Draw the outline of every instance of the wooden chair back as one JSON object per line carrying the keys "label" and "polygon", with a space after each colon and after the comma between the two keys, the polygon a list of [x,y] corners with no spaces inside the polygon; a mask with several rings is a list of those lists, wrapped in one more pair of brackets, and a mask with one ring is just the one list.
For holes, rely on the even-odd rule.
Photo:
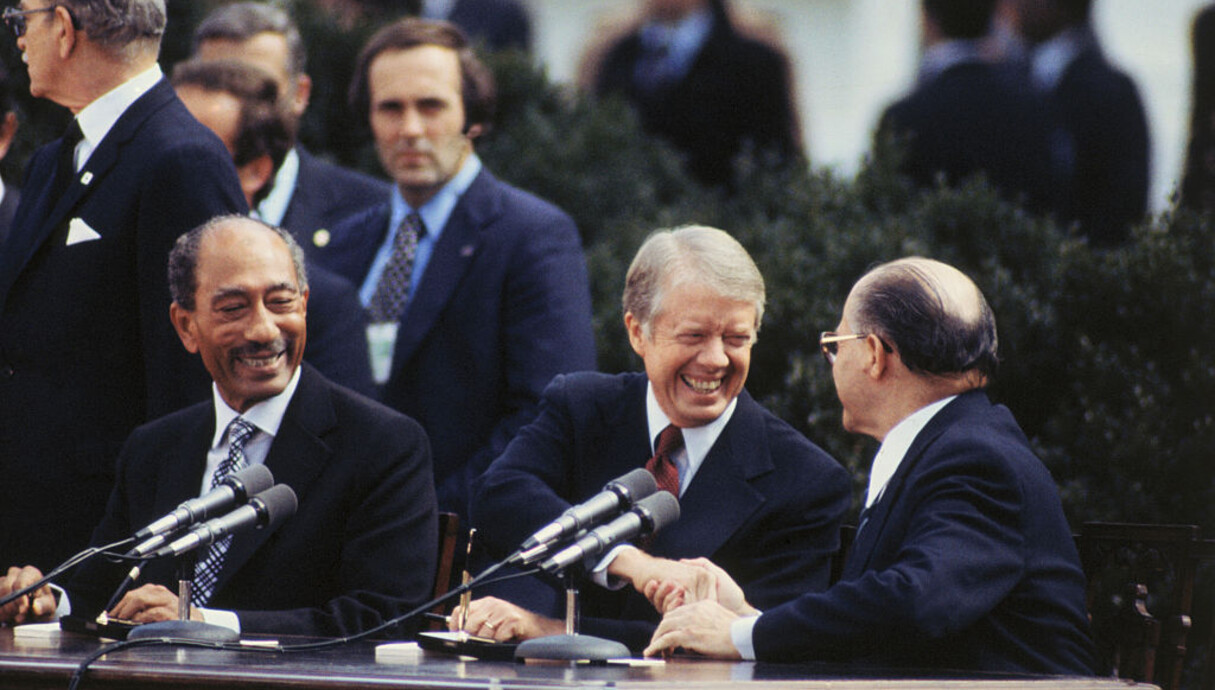
{"label": "wooden chair back", "polygon": [[1090,522],[1084,524],[1076,540],[1087,581],[1087,602],[1099,663],[1105,672],[1118,677],[1154,683],[1164,690],[1179,689],[1184,666],[1195,582],[1196,562],[1193,551],[1200,538],[1199,527],[1191,525],[1162,525]]}

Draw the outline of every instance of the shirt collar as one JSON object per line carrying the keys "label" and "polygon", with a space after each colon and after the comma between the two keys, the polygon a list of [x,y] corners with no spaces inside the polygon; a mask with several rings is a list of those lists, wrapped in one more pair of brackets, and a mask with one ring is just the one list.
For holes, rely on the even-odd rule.
{"label": "shirt collar", "polygon": [[288,152],[275,175],[272,188],[268,195],[257,205],[257,215],[263,221],[271,225],[280,226],[295,190],[300,167],[300,159],[297,150],[294,146]]}
{"label": "shirt collar", "polygon": [[213,450],[222,444],[228,426],[235,417],[241,416],[260,430],[272,437],[276,435],[286,411],[298,385],[301,374],[302,367],[297,367],[285,389],[279,394],[257,403],[241,414],[231,408],[221,397],[217,386],[213,383],[213,400],[216,422],[211,448]]}
{"label": "shirt collar", "polygon": [[713,12],[706,7],[692,12],[674,23],[651,22],[642,27],[640,36],[643,43],[648,47],[666,46],[668,50],[666,60],[672,73],[682,75],[688,70],[712,31],[714,22]]}
{"label": "shirt collar", "polygon": [[426,230],[426,235],[433,240],[437,240],[462,195],[466,192],[482,169],[482,163],[475,153],[470,152],[460,169],[434,196],[417,209],[413,209],[403,198],[399,188],[394,186],[391,198],[391,211],[389,228],[396,229],[408,214],[415,211],[420,215]]}
{"label": "shirt collar", "polygon": [[[697,427],[681,428],[685,448],[687,452],[688,472],[685,476],[690,476],[701,464],[728,423],[736,407],[737,396],[727,406],[721,415],[710,423]],[[647,383],[646,404],[648,428],[648,434],[653,454],[655,438],[671,423],[659,405],[653,390],[653,383]],[[682,483],[687,484],[687,479]]]}
{"label": "shirt collar", "polygon": [[870,473],[865,508],[869,507],[877,501],[902,462],[911,445],[922,430],[937,413],[957,396],[953,395],[934,402],[917,410],[903,419],[887,433],[874,460]]}
{"label": "shirt collar", "polygon": [[1089,25],[1067,28],[1048,40],[1043,42],[1034,48],[1031,55],[1031,75],[1034,85],[1039,91],[1048,92],[1055,88],[1069,67],[1082,52],[1091,49],[1100,50],[1095,34]]}
{"label": "shirt collar", "polygon": [[925,84],[932,81],[949,69],[959,64],[982,62],[981,43],[975,40],[950,40],[935,44],[925,49],[921,61],[917,79],[919,84]]}
{"label": "shirt collar", "polygon": [[154,65],[93,101],[76,115],[76,119],[83,135],[83,140],[77,151],[77,160],[85,160],[104,138],[127,109],[162,79],[163,75],[158,64]]}

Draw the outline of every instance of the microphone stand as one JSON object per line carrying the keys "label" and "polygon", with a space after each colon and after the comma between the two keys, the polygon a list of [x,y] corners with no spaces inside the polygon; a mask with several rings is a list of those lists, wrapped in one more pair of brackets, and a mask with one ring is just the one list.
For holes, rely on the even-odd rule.
{"label": "microphone stand", "polygon": [[196,561],[196,554],[191,552],[178,559],[178,619],[139,625],[133,628],[127,636],[128,640],[163,638],[194,640],[206,642],[236,643],[240,641],[240,634],[226,627],[190,619],[193,579]]}
{"label": "microphone stand", "polygon": [[588,635],[582,635],[577,632],[579,613],[579,592],[572,576],[567,570],[563,575],[566,588],[565,634],[530,639],[519,643],[515,651],[515,657],[518,662],[528,659],[574,661],[587,661],[599,665],[605,665],[608,659],[630,657],[631,653],[625,645],[619,642]]}

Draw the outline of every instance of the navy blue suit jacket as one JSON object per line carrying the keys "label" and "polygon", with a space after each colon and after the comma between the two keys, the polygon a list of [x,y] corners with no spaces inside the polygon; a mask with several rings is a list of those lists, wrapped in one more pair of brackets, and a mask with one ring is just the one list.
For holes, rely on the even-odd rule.
{"label": "navy blue suit jacket", "polygon": [[4,243],[11,229],[17,207],[19,203],[21,190],[6,181],[3,200],[0,200],[0,256],[4,253]]}
{"label": "navy blue suit jacket", "polygon": [[1069,137],[1069,151],[1072,162],[1072,175],[1067,204],[1062,213],[1065,220],[1079,222],[1080,230],[1094,245],[1109,246],[1125,241],[1129,236],[1130,227],[1142,221],[1147,211],[1150,180],[1150,142],[1145,112],[1136,86],[1126,74],[1112,66],[1095,44],[1083,50],[1067,69],[1049,97],[1053,113]]}
{"label": "navy blue suit jacket", "polygon": [[[516,431],[533,418],[542,390],[557,373],[594,369],[595,361],[588,279],[577,230],[572,220],[556,207],[500,181],[483,169],[457,204],[433,252],[420,283],[400,321],[390,376],[382,391],[381,400],[421,422],[431,441],[440,509],[466,515],[470,483],[500,454]],[[385,203],[334,228],[327,246],[308,245],[311,259],[361,285],[376,253],[388,231],[389,206]]]}
{"label": "navy blue suit jacket", "polygon": [[296,146],[299,162],[299,170],[294,189],[280,226],[292,232],[303,247],[312,244],[312,235],[316,230],[329,228],[358,213],[381,203],[392,191],[389,183],[371,176],[330,163],[310,153],[301,146]]}
{"label": "navy blue suit jacket", "polygon": [[[237,611],[243,632],[255,633],[342,636],[366,630],[430,599],[436,563],[437,517],[426,436],[413,420],[334,384],[306,365],[265,462],[277,482],[292,487],[300,501],[297,512],[276,529],[237,533],[226,556],[210,607]],[[117,480],[103,519],[92,537],[96,546],[117,542],[200,493],[207,451],[215,429],[214,403],[208,401],[142,426],[131,435],[119,460]],[[126,570],[96,559],[75,574],[68,587],[75,613],[93,617],[105,604]],[[171,558],[147,565],[140,583],[158,583],[176,590],[176,564]]]}
{"label": "navy blue suit jacket", "polygon": [[[734,413],[681,498],[679,521],[657,534],[649,548],[650,553],[671,559],[707,557],[728,571],[757,606],[771,607],[828,585],[830,560],[838,548],[839,525],[850,501],[849,477],[841,465],[791,427],[765,410],[744,391],[738,398]],[[639,373],[614,375],[587,373],[558,376],[545,392],[538,418],[520,432],[504,453],[477,482],[472,518],[480,540],[499,558],[516,549],[525,538],[571,506],[601,491],[607,482],[645,464],[651,454],[645,402],[647,377]],[[637,652],[647,645],[660,616],[646,599],[630,587],[614,592],[589,584],[582,588],[583,632],[621,640]],[[494,593],[546,615],[560,617],[555,610],[543,610],[545,603],[532,582],[516,588],[508,583]]]}
{"label": "navy blue suit jacket", "polygon": [[[126,109],[60,198],[50,198],[60,141],[42,147],[30,161],[13,230],[0,255],[0,477],[0,563],[32,563],[47,570],[83,547],[101,515],[113,478],[114,461],[123,441],[136,425],[208,397],[210,379],[198,359],[185,351],[170,322],[166,272],[168,251],[179,235],[221,213],[248,213],[231,157],[217,137],[190,115],[164,79]],[[88,235],[85,225],[100,237],[68,245],[69,227],[79,236]]]}
{"label": "navy blue suit jacket", "polygon": [[1013,201],[1022,201],[1031,209],[1042,212],[1055,209],[1061,183],[1066,182],[1065,170],[1053,163],[1051,151],[1052,123],[1026,76],[1014,68],[975,61],[953,65],[885,110],[878,131],[879,138],[891,133],[903,139],[905,156],[900,169],[922,187],[933,187],[938,174],[944,174],[946,183],[954,184],[983,171],[992,184]]}
{"label": "navy blue suit jacket", "polygon": [[777,608],[765,609],[753,629],[753,643],[758,660],[858,659],[884,666],[1091,675],[1092,652],[1085,607],[1085,580],[1053,480],[1006,408],[991,404],[984,393],[976,390],[958,397],[939,411],[917,436],[854,542],[839,583],[824,593],[805,595]]}

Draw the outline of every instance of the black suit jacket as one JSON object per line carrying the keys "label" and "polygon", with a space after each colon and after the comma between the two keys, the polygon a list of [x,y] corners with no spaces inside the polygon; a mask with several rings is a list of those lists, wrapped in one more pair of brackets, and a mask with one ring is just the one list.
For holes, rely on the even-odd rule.
{"label": "black suit jacket", "polygon": [[[679,521],[657,534],[648,550],[665,558],[707,557],[728,571],[757,606],[768,608],[828,585],[830,559],[838,547],[839,525],[851,499],[847,472],[830,456],[760,406],[744,391],[739,397],[734,413],[681,498]],[[472,517],[480,540],[499,558],[516,549],[526,537],[571,506],[601,491],[607,482],[646,463],[651,454],[645,402],[647,377],[639,373],[615,375],[583,373],[556,377],[545,393],[537,420],[525,427],[477,483]],[[659,618],[651,604],[631,587],[613,592],[588,583],[582,590],[583,632],[619,639],[638,652],[647,645]],[[544,601],[547,593],[530,583],[515,585],[509,582],[495,593],[546,615],[562,617]]]}
{"label": "black suit jacket", "polygon": [[922,187],[933,187],[938,174],[943,174],[947,183],[954,184],[981,172],[1010,199],[1022,202],[1035,211],[1049,211],[1057,207],[1055,196],[1066,179],[1064,171],[1053,164],[1051,156],[1052,126],[1045,107],[1022,72],[1010,67],[974,61],[953,65],[891,106],[884,113],[878,129],[878,138],[892,135],[902,140],[904,157],[900,169]]}
{"label": "black suit jacket", "polygon": [[389,183],[365,174],[335,165],[315,156],[300,146],[296,146],[299,162],[299,170],[294,189],[280,225],[291,232],[303,246],[312,244],[314,231],[330,228],[341,221],[381,203],[392,192]]}
{"label": "black suit jacket", "polygon": [[653,93],[646,93],[634,83],[634,69],[643,52],[639,32],[630,33],[609,49],[594,85],[596,95],[621,94],[635,107],[646,130],[665,138],[687,157],[687,170],[702,183],[717,185],[731,182],[733,171],[732,160],[748,142],[761,151],[773,151],[785,158],[798,153],[796,111],[790,90],[790,70],[786,57],[766,45],[739,34],[720,17],[686,75],[678,81]]}
{"label": "black suit jacket", "polygon": [[1068,137],[1067,152],[1072,162],[1072,173],[1068,201],[1062,212],[1065,220],[1078,222],[1082,233],[1096,246],[1110,246],[1127,240],[1131,226],[1142,221],[1147,211],[1150,179],[1150,143],[1146,116],[1136,86],[1127,75],[1108,63],[1094,41],[1077,56],[1048,97],[1049,104]]}
{"label": "black suit jacket", "polygon": [[[306,365],[265,462],[277,482],[291,486],[300,501],[297,513],[275,529],[236,534],[229,550],[209,607],[236,610],[243,632],[256,633],[342,636],[365,630],[430,600],[436,564],[437,517],[426,436],[413,420],[332,383]],[[103,519],[92,537],[96,546],[117,542],[200,493],[207,451],[215,429],[213,402],[205,402],[140,427],[130,437],[119,460],[117,480]],[[74,576],[69,586],[74,612],[91,617],[100,611],[125,570],[94,560]],[[146,567],[141,583],[159,583],[175,590],[175,562],[161,559]]]}
{"label": "black suit jacket", "polygon": [[[431,440],[440,509],[466,515],[470,483],[500,454],[519,427],[531,420],[544,387],[557,373],[594,369],[595,361],[588,279],[578,234],[571,218],[553,206],[496,179],[484,169],[457,204],[433,252],[417,290],[401,318],[390,376],[382,391],[381,400],[419,421]],[[334,228],[327,246],[309,245],[310,258],[361,285],[388,230],[389,207],[386,203]]]}
{"label": "black suit jacket", "polygon": [[753,643],[758,660],[859,659],[885,666],[1084,675],[1092,674],[1092,652],[1085,607],[1085,580],[1054,482],[1006,408],[992,405],[982,391],[961,395],[937,413],[915,439],[854,542],[839,583],[823,594],[807,594],[763,613],[754,626]]}
{"label": "black suit jacket", "polygon": [[[39,149],[29,164],[12,234],[0,255],[0,477],[0,563],[31,563],[47,570],[83,547],[101,515],[113,476],[113,464],[124,438],[140,423],[208,397],[209,379],[200,362],[185,351],[168,318],[170,300],[166,276],[168,250],[179,235],[221,213],[248,213],[230,155],[213,133],[193,119],[164,79],[127,108],[59,199],[50,198],[60,141]],[[71,227],[75,236],[99,235],[92,240],[68,244]]]}

